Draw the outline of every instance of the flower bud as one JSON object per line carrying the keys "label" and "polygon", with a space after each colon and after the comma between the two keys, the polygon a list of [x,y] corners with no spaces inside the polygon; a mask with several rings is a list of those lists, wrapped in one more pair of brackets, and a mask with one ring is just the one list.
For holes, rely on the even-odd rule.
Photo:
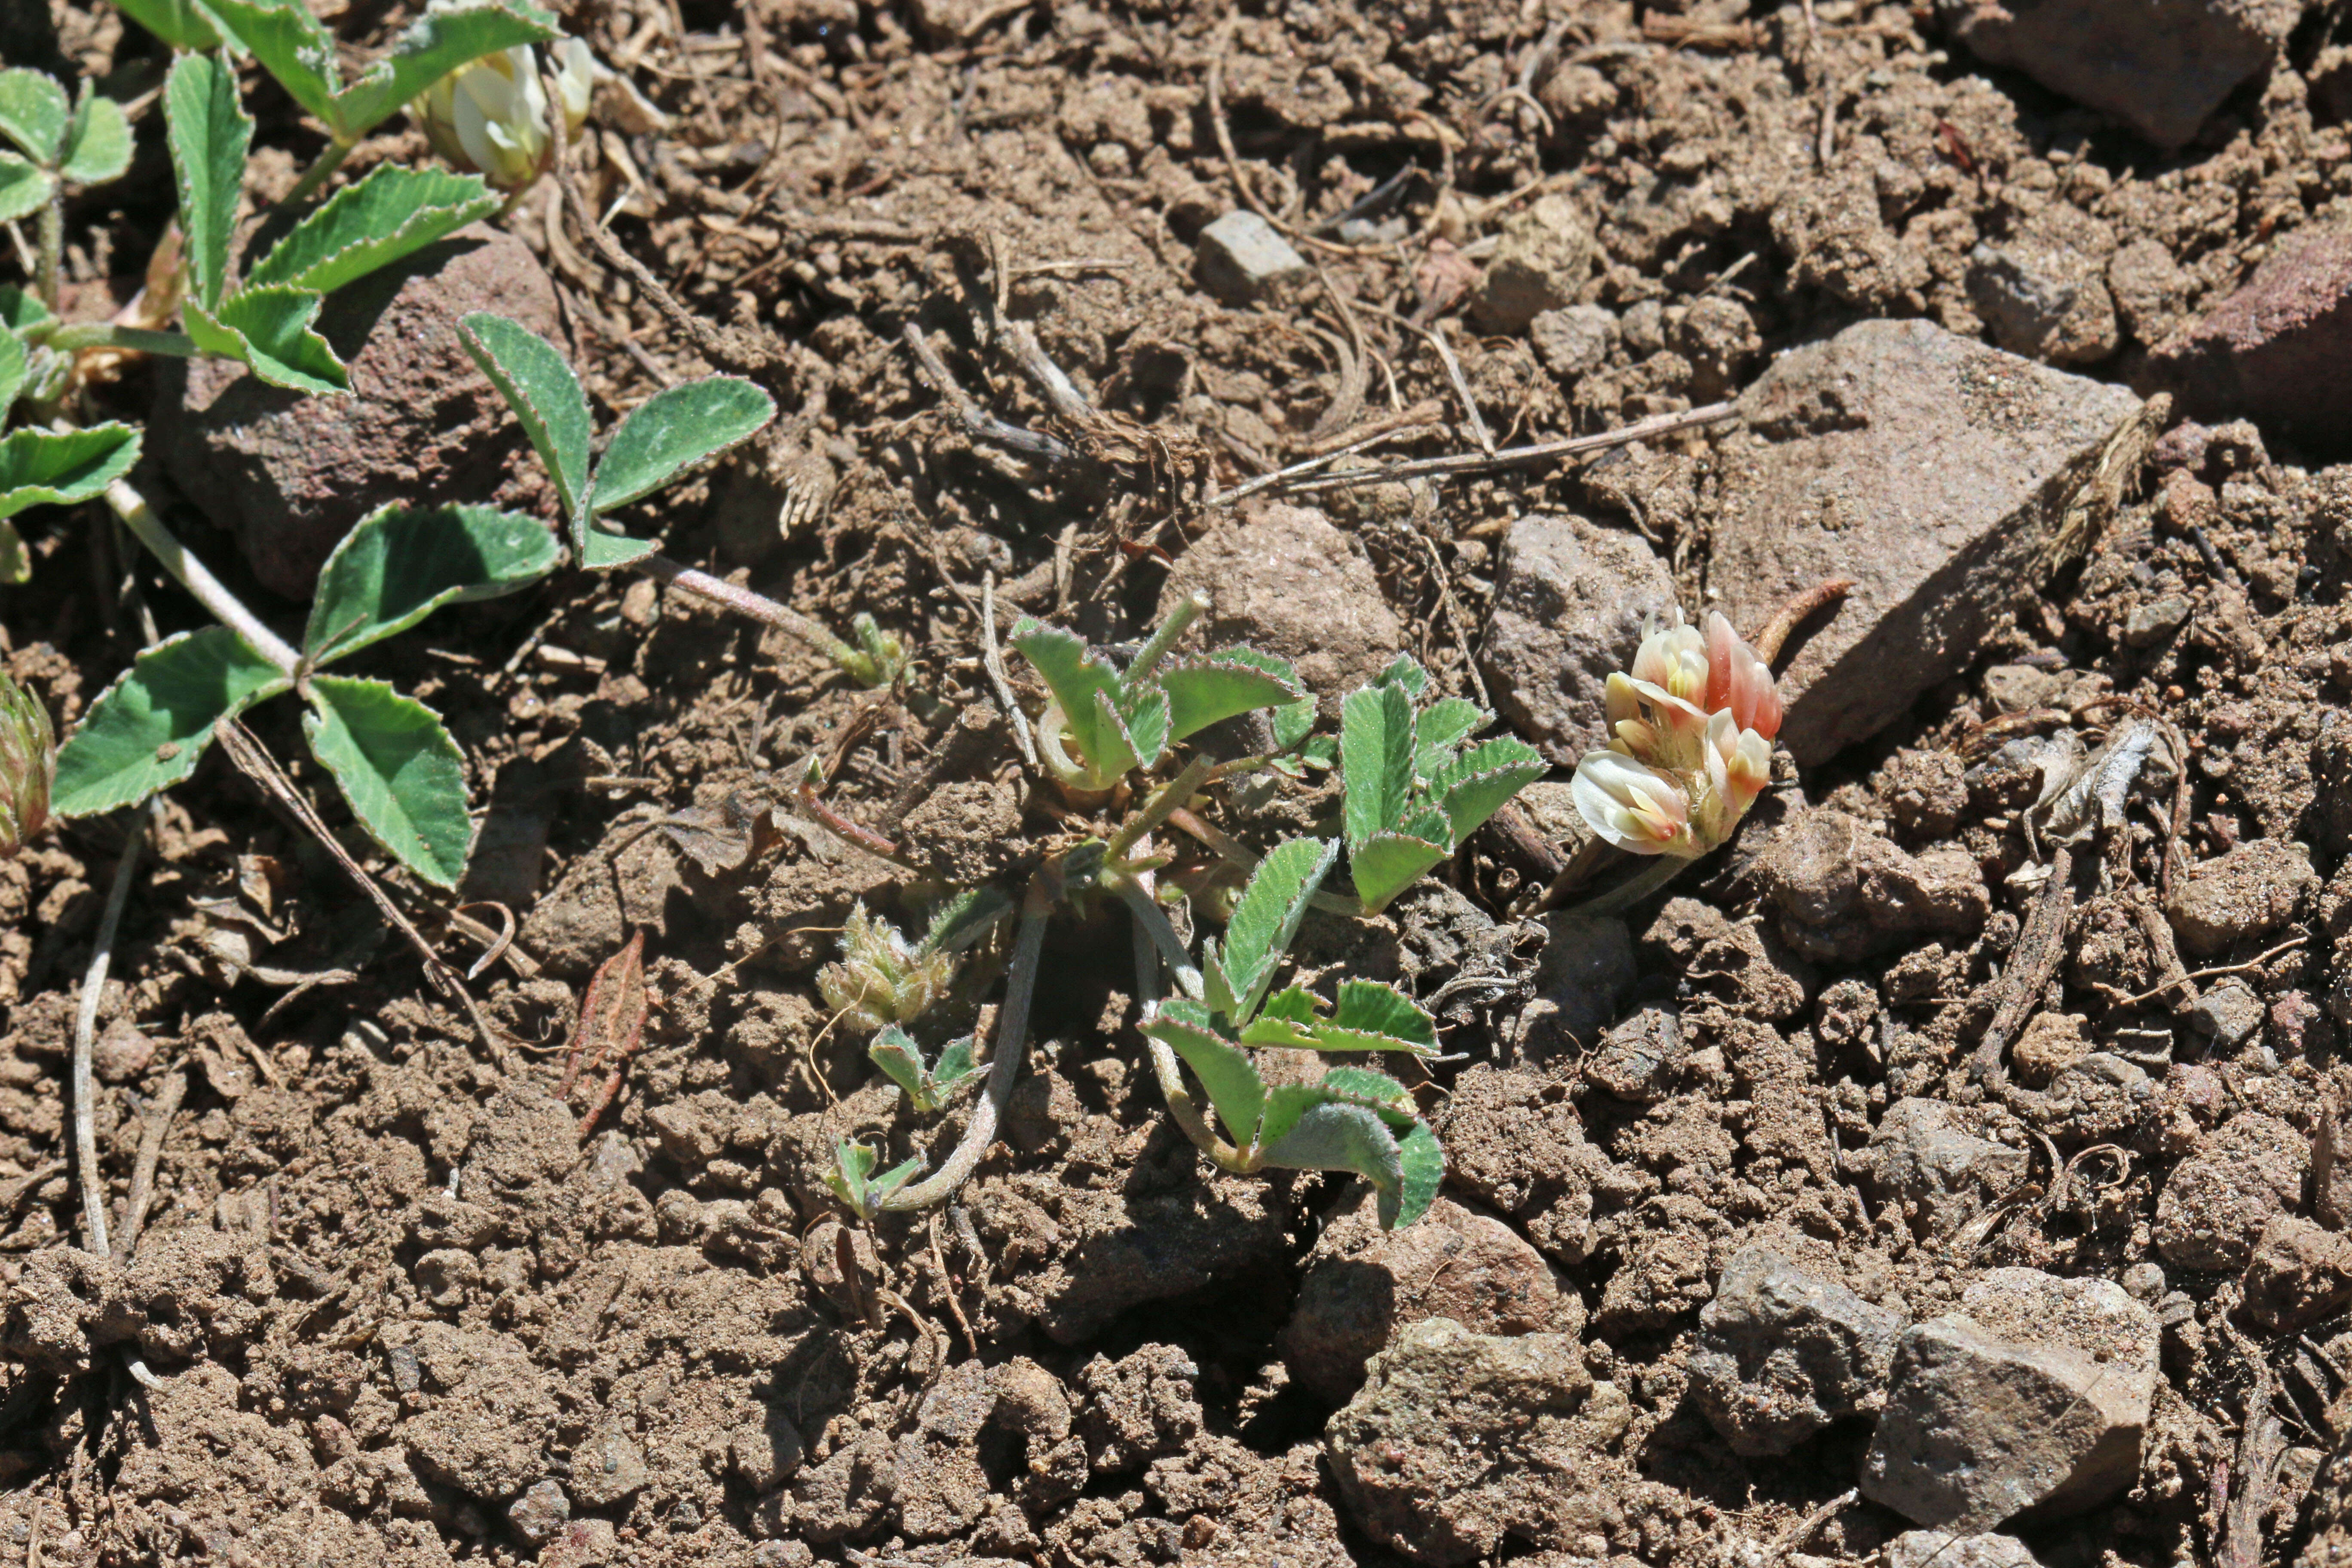
{"label": "flower bud", "polygon": [[[525,188],[545,172],[551,159],[551,118],[536,51],[529,46],[518,46],[478,58],[436,82],[410,106],[436,152],[454,165],[480,173],[491,184],[509,191]],[[566,139],[576,139],[586,118],[599,67],[583,40],[568,37],[553,47],[562,121]]]}
{"label": "flower bud", "polygon": [[838,1013],[843,1026],[855,1035],[875,1034],[887,1026],[911,1024],[949,989],[958,963],[952,953],[920,951],[887,921],[869,915],[861,901],[853,906],[840,941],[843,960],[820,971],[815,984],[827,1006]]}
{"label": "flower bud", "polygon": [[43,830],[48,821],[56,763],[54,732],[48,712],[38,698],[0,672],[0,856],[13,856]]}

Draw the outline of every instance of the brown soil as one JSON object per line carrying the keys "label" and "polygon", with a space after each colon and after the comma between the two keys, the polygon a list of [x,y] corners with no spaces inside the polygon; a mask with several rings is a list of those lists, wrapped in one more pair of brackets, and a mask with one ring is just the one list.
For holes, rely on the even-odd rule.
{"label": "brown soil", "polygon": [[[983,577],[1001,611],[1029,610],[1118,643],[1139,635],[1171,583],[1248,583],[1219,627],[1300,658],[1328,699],[1403,649],[1475,696],[1501,539],[1511,520],[1567,511],[1639,533],[1669,559],[1690,603],[1706,581],[1717,450],[1707,433],[1442,485],[1391,483],[1238,521],[1203,510],[1226,489],[1390,412],[1429,406],[1382,456],[1592,432],[1734,394],[1780,351],[1873,316],[1997,340],[1969,280],[1979,240],[2063,243],[2111,279],[2112,304],[2022,347],[2084,374],[2152,385],[2149,351],[2228,292],[2285,236],[2338,218],[2352,181],[2346,132],[2315,84],[2332,45],[2317,15],[2195,142],[2162,156],[2020,76],[1976,69],[1928,16],[1902,5],[1365,0],[1243,9],[927,0],[582,0],[567,20],[673,118],[666,135],[607,120],[583,151],[621,238],[705,318],[775,334],[784,458],[831,481],[830,508],[789,538],[761,525],[751,463],[639,508],[673,555],[743,579],[833,624],[868,611],[916,651],[899,694],[861,692],[800,647],[650,583],[565,573],[380,647],[369,671],[436,707],[466,749],[486,816],[467,897],[509,908],[518,942],[477,983],[502,1065],[317,847],[215,755],[166,801],[102,1004],[96,1109],[103,1174],[120,1215],[152,1106],[184,1078],[136,1257],[121,1268],[79,1251],[64,1083],[78,982],[122,837],[115,821],[71,824],[0,870],[0,1560],[76,1564],[1394,1563],[1349,1514],[1319,1447],[1381,1326],[1302,1345],[1290,1325],[1311,1263],[1376,1242],[1342,1183],[1213,1174],[1169,1121],[1141,1062],[1128,931],[1117,916],[1055,923],[1029,1070],[1001,1141],[951,1208],[845,1229],[821,1182],[845,1136],[938,1159],[965,1113],[918,1118],[832,1028],[812,980],[854,900],[895,914],[942,883],[1033,865],[1055,823],[1034,810],[1010,736],[959,721],[989,699],[977,658]],[[1596,1016],[1593,979],[1532,910],[1547,868],[1497,834],[1381,919],[1311,924],[1302,963],[1392,979],[1439,1003],[1452,1058],[1423,1093],[1450,1155],[1448,1201],[1401,1269],[1463,1256],[1463,1276],[1410,1298],[1483,1332],[1578,1336],[1584,1369],[1626,1405],[1605,1436],[1614,1494],[1570,1535],[1507,1549],[1666,1566],[1768,1562],[1795,1523],[1852,1486],[1868,1429],[1851,1421],[1780,1458],[1743,1458],[1693,1402],[1691,1340],[1726,1260],[1762,1236],[1924,1319],[2007,1264],[2143,1283],[2162,1267],[2165,1380],[2138,1485],[2122,1501],[2025,1531],[2052,1564],[2217,1559],[2257,1360],[2282,1370],[2292,1425],[2264,1549],[2288,1560],[2330,1528],[2302,1492],[2334,1440],[2327,1402],[2352,1369],[2341,1305],[2290,1331],[2235,1319],[2244,1250],[2162,1248],[2171,1174],[2192,1158],[2224,1171],[2215,1201],[2314,1213],[2305,1151],[2352,1098],[2329,1010],[2330,946],[2352,925],[2352,622],[2342,608],[2352,479],[2241,424],[2163,445],[2082,567],[2002,605],[1964,677],[1871,741],[1797,773],[1727,851],[1633,921],[1625,976]],[[2175,1058],[2143,1062],[2147,1105],[2109,1106],[2064,1069],[2170,1026],[2167,975],[2124,891],[2084,889],[2036,1021],[1999,1091],[1971,1071],[2039,886],[2028,770],[1982,726],[2013,709],[2072,710],[2112,693],[2178,727],[2189,779],[2176,843],[2138,810],[2116,870],[2156,887],[2169,858],[2170,920],[2189,968],[2234,968],[2263,1010],[2237,1045],[2180,1028]],[[0,590],[8,667],[67,727],[148,637],[201,614],[94,512],[25,520],[31,584]],[[545,265],[600,419],[702,372],[659,312],[553,219],[540,188],[506,221]],[[1223,304],[1199,285],[1193,244],[1225,212],[1259,203],[1294,231],[1336,216],[1402,171],[1395,207],[1307,248],[1323,271]],[[70,272],[85,314],[133,289],[169,205],[160,121],[151,106],[131,176],[74,215]],[[2018,1167],[1983,1192],[1889,1198],[1866,1144],[1898,1100],[1941,1099]],[[601,1069],[558,1095],[580,995],[594,970],[640,931],[657,1004],[612,1107],[582,1136]],[[1502,328],[1479,270],[1538,201],[1565,196],[1589,226],[1571,300],[1601,311]],[[828,801],[894,837],[921,875],[863,851],[793,806],[774,833],[698,858],[673,813],[719,825],[814,753]],[[1060,430],[1101,460],[1050,473],[966,436],[901,340],[917,326],[1001,418]],[[63,60],[134,99],[160,79],[152,43],[110,10],[58,1]],[[1818,909],[1804,807],[1832,807],[1885,847],[1883,878]],[[158,470],[142,478],[223,574],[282,623],[298,608]],[[1054,424],[995,312],[1033,329],[1103,417]],[[1787,1543],[1815,1560],[1855,1562],[1910,1527],[1868,1502]],[[1595,1031],[1643,1002],[1679,1005],[1671,1053],[1605,1061]],[[283,189],[318,139],[265,84],[261,183]],[[257,720],[261,738],[363,851],[303,752],[290,703]],[[2122,1144],[2120,1185],[2068,1187],[2052,1163]],[[355,49],[380,45],[413,8],[362,5],[335,18]],[[2177,637],[2142,640],[2134,616],[2172,597],[2199,611]],[[1260,841],[1311,825],[1328,800],[1234,824]],[[1913,878],[1917,919],[1877,921],[1872,890]],[[461,964],[479,953],[403,888],[398,896]],[[136,417],[157,393],[143,367],[107,395]],[[424,158],[396,128],[354,159]],[[2226,1173],[2287,1163],[2273,1198]],[[950,1004],[985,1023],[992,969]]]}

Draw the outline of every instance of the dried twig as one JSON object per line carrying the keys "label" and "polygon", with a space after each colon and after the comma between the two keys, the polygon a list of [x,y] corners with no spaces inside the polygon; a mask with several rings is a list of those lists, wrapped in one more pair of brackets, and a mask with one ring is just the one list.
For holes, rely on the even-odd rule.
{"label": "dried twig", "polygon": [[1455,454],[1322,476],[1291,487],[1296,493],[1318,493],[1329,490],[1365,488],[1415,477],[1482,473],[1531,462],[1572,457],[1719,423],[1738,416],[1736,405],[1724,401],[1674,414],[1656,416],[1613,431],[1500,449],[1490,456],[1483,453]]}
{"label": "dried twig", "polygon": [[75,1158],[82,1194],[86,1249],[100,1256],[110,1256],[109,1226],[95,1133],[92,1055],[98,1015],[110,964],[114,944],[126,905],[138,857],[153,822],[156,808],[152,801],[136,815],[118,861],[79,997],[70,1069],[74,1118]]}
{"label": "dried twig", "polygon": [[2043,991],[2065,953],[2064,936],[2073,908],[2073,849],[2063,845],[2056,849],[2042,894],[2024,925],[2007,969],[1995,984],[2002,990],[2001,1001],[1971,1059],[1971,1075],[1980,1083],[1991,1085],[2003,1079],[2002,1054],[2042,1001]]}
{"label": "dried twig", "polygon": [[1822,1525],[1858,1499],[1858,1489],[1850,1489],[1811,1511],[1776,1543],[1763,1561],[1762,1568],[1775,1568],[1797,1548],[1805,1543]]}
{"label": "dried twig", "polygon": [[2246,1405],[2233,1474],[2237,1487],[2224,1511],[2221,1563],[2223,1568],[2258,1568],[2262,1558],[2263,1521],[2271,1503],[2277,1465],[2284,1447],[2283,1424],[2275,1407],[2276,1378],[2259,1348],[2231,1331],[2231,1335],[2252,1368],[2253,1382],[2246,1395]]}
{"label": "dried twig", "polygon": [[1751,641],[1758,657],[1769,666],[1776,663],[1789,637],[1804,622],[1825,608],[1838,603],[1856,585],[1853,578],[1838,577],[1827,579],[1789,598]]}
{"label": "dried twig", "polygon": [[154,1178],[171,1121],[182,1107],[187,1089],[186,1074],[175,1070],[167,1077],[146,1113],[121,1229],[113,1240],[112,1258],[117,1266],[127,1266],[134,1255],[152,1200]]}
{"label": "dried twig", "polygon": [[999,645],[995,623],[994,598],[995,579],[992,571],[983,574],[982,611],[983,666],[1000,704],[1005,713],[1024,762],[1033,777],[1042,776],[1042,767],[1027,718],[1013,694]]}
{"label": "dried twig", "polygon": [[1003,420],[985,411],[960,384],[914,321],[903,325],[901,335],[915,358],[922,376],[951,406],[958,421],[971,437],[1039,460],[1060,465],[1075,463],[1077,455],[1068,445],[1049,435],[1030,431]]}

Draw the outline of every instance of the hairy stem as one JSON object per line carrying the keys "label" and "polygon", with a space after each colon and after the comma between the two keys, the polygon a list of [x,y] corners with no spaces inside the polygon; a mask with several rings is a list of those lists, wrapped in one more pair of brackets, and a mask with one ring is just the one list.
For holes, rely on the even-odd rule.
{"label": "hairy stem", "polygon": [[[1139,1004],[1148,1012],[1159,1000],[1159,963],[1172,950],[1181,958],[1183,951],[1148,888],[1136,879],[1121,881],[1118,889],[1137,917],[1132,926]],[[1213,1133],[1182,1080],[1179,1061],[1170,1046],[1147,1035],[1146,1045],[1155,1076],[1174,1120],[1195,1145],[1217,1159],[1233,1151]],[[1175,966],[1181,985],[1190,966],[1188,960]],[[1199,978],[1195,970],[1186,989],[1197,997]]]}
{"label": "hairy stem", "polygon": [[1660,856],[1652,858],[1652,862],[1616,888],[1572,908],[1569,913],[1591,918],[1622,914],[1668,885],[1691,861],[1680,857]]}
{"label": "hairy stem", "polygon": [[937,1173],[892,1195],[880,1205],[886,1211],[908,1211],[931,1206],[953,1195],[992,1144],[1025,1055],[1030,1011],[1038,974],[1046,924],[1060,880],[1050,864],[1033,878],[1026,895],[1007,982],[988,1083],[956,1148]]}
{"label": "hairy stem", "polygon": [[1204,988],[1203,979],[1165,913],[1149,890],[1136,877],[1121,876],[1110,879],[1110,886],[1133,914],[1138,929],[1151,943],[1176,979],[1180,989],[1191,999],[1201,1000]]}
{"label": "hairy stem", "polygon": [[1196,755],[1173,779],[1155,792],[1118,831],[1106,850],[1106,864],[1118,865],[1136,843],[1165,822],[1198,791],[1214,766],[1206,757]]}
{"label": "hairy stem", "polygon": [[[1256,871],[1261,858],[1186,808],[1180,807],[1166,814],[1169,825],[1187,833],[1247,877]],[[1361,917],[1365,912],[1360,900],[1352,896],[1318,890],[1310,896],[1310,904],[1318,910],[1352,917]]]}
{"label": "hairy stem", "polygon": [[814,620],[769,597],[656,553],[634,563],[636,569],[662,582],[707,599],[753,620],[781,630],[845,668],[863,658],[859,651]]}
{"label": "hairy stem", "polygon": [[179,332],[152,331],[120,326],[101,321],[67,326],[52,333],[46,345],[63,354],[87,349],[110,348],[167,357],[186,358],[200,357],[204,351],[190,338]]}
{"label": "hairy stem", "polygon": [[1165,658],[1176,643],[1198,618],[1209,609],[1212,601],[1206,594],[1196,591],[1179,602],[1141,648],[1127,670],[1126,679],[1130,681],[1139,680],[1149,676]]}
{"label": "hairy stem", "polygon": [[40,211],[38,223],[36,286],[40,301],[54,314],[59,307],[59,272],[62,256],[64,226],[64,192],[62,180],[51,177],[49,197]]}
{"label": "hairy stem", "polygon": [[117,864],[78,1002],[70,1070],[76,1161],[82,1196],[87,1250],[102,1258],[110,1255],[109,1226],[95,1132],[92,1054],[99,1010],[110,965],[113,946],[133,880],[133,872],[154,813],[152,805],[137,812]]}
{"label": "hairy stem", "polygon": [[117,515],[184,588],[255,651],[291,679],[299,670],[299,656],[248,610],[208,569],[171,534],[141,495],[122,479],[110,482],[105,497]]}
{"label": "hairy stem", "polygon": [[333,140],[278,205],[282,206],[292,206],[309,198],[330,178],[350,153],[356,143]]}

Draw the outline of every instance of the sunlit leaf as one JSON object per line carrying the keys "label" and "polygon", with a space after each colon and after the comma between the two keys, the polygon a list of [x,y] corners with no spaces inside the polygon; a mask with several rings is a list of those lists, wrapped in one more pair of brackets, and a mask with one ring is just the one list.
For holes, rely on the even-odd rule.
{"label": "sunlit leaf", "polygon": [[1333,865],[1339,850],[1337,842],[1298,837],[1280,845],[1266,857],[1252,875],[1227,923],[1221,960],[1235,1003],[1231,1020],[1237,1028],[1247,1024],[1295,936],[1310,900]]}
{"label": "sunlit leaf", "polygon": [[92,703],[60,751],[52,808],[62,816],[90,816],[135,804],[191,776],[219,722],[268,696],[290,689],[291,680],[224,627],[213,626],[167,638],[139,655],[131,668]]}
{"label": "sunlit leaf", "polygon": [[574,373],[554,347],[515,321],[478,311],[460,321],[460,342],[511,407],[554,483],[577,551],[587,566],[604,563],[590,559],[586,503],[593,425],[586,397]]}
{"label": "sunlit leaf", "polygon": [[54,187],[52,176],[24,159],[11,153],[0,153],[0,222],[16,221],[36,213],[47,203]]}
{"label": "sunlit leaf", "polygon": [[716,376],[664,389],[629,413],[614,431],[596,468],[590,508],[600,513],[634,501],[665,486],[687,468],[717,456],[755,434],[774,416],[773,400],[755,384],[734,376]]}
{"label": "sunlit leaf", "polygon": [[1384,683],[1352,691],[1343,701],[1339,760],[1344,787],[1343,816],[1348,844],[1352,852],[1374,836],[1398,826],[1413,785],[1414,725],[1412,700],[1399,685]]}
{"label": "sunlit leaf", "polygon": [[361,823],[377,842],[419,877],[438,887],[454,888],[463,876],[475,829],[467,813],[463,755],[434,710],[381,681],[317,675],[307,683],[313,710],[305,716],[304,729],[314,754],[333,776]]}
{"label": "sunlit leaf", "polygon": [[1171,660],[1152,679],[1168,695],[1171,714],[1169,740],[1181,740],[1211,725],[1248,711],[1299,702],[1304,690],[1286,661],[1237,647],[1201,658]]}
{"label": "sunlit leaf", "polygon": [[0,132],[34,162],[51,168],[58,164],[71,116],[70,101],[65,89],[47,73],[25,68],[0,69]]}
{"label": "sunlit leaf", "polygon": [[498,208],[500,199],[477,176],[382,163],[359,181],[338,191],[282,237],[248,276],[248,286],[281,285],[327,293],[413,253]]}
{"label": "sunlit leaf", "polygon": [[120,104],[96,95],[87,81],[74,112],[58,170],[66,180],[86,187],[116,180],[127,171],[133,150],[129,122]]}
{"label": "sunlit leaf", "polygon": [[1452,852],[1447,846],[1410,835],[1379,832],[1349,851],[1350,876],[1358,899],[1367,913],[1376,913],[1431,868],[1445,860]]}
{"label": "sunlit leaf", "polygon": [[335,39],[300,0],[206,0],[216,24],[240,42],[299,104],[333,132],[340,134],[333,99],[339,84],[335,62]]}
{"label": "sunlit leaf", "polygon": [[217,306],[226,285],[230,250],[253,124],[238,99],[234,69],[215,56],[185,55],[175,61],[167,79],[164,99],[169,147],[177,182],[180,223],[193,289],[192,303],[208,311]]}
{"label": "sunlit leaf", "polygon": [[0,519],[37,504],[74,504],[95,497],[134,465],[140,452],[140,432],[131,426],[111,422],[62,432],[20,427],[0,441]]}
{"label": "sunlit leaf", "polygon": [[322,665],[411,626],[444,605],[494,597],[517,591],[555,569],[562,553],[547,527],[533,518],[485,507],[457,506],[419,510],[387,506],[367,516],[337,545],[320,574],[305,636],[305,654],[314,665]]}
{"label": "sunlit leaf", "polygon": [[479,58],[514,47],[549,42],[559,36],[556,18],[520,0],[502,0],[499,3],[428,9],[398,38],[390,53],[366,68],[351,85],[335,95],[332,110],[340,134],[349,139],[360,136],[396,112],[445,75]]}
{"label": "sunlit leaf", "polygon": [[1194,1071],[1234,1144],[1245,1150],[1255,1139],[1265,1100],[1265,1089],[1249,1057],[1214,1031],[1203,1009],[1179,997],[1162,1004],[1157,1015],[1142,1026],[1143,1032],[1169,1046]]}

